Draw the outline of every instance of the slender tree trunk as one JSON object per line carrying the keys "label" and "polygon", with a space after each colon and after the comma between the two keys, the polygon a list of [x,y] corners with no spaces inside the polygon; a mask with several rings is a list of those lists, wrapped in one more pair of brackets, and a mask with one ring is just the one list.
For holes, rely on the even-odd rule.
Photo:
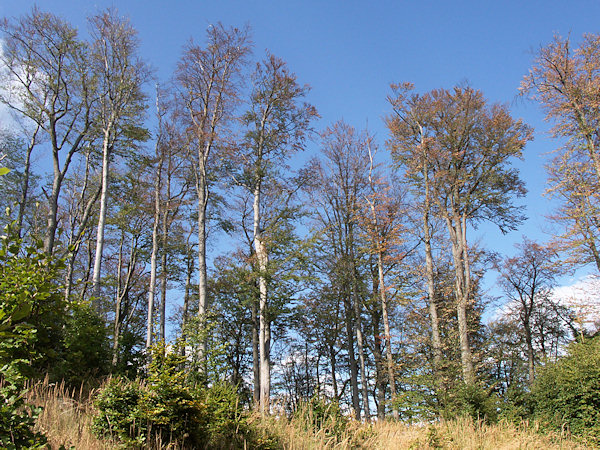
{"label": "slender tree trunk", "polygon": [[252,343],[253,365],[253,399],[254,403],[258,408],[260,405],[260,362],[259,339],[258,301],[258,299],[252,301]]}
{"label": "slender tree trunk", "polygon": [[167,287],[167,277],[168,273],[167,266],[167,247],[168,233],[169,211],[171,207],[170,170],[166,177],[167,181],[166,192],[167,201],[163,212],[161,244],[162,249],[161,258],[161,289],[160,312],[160,338],[162,342],[166,342],[166,309]]}
{"label": "slender tree trunk", "polygon": [[25,162],[23,170],[23,179],[17,219],[17,233],[20,238],[22,235],[23,221],[29,193],[29,186],[31,171],[31,157],[35,144],[37,134],[40,129],[40,125],[38,123],[33,134],[27,149]]}
{"label": "slender tree trunk", "polygon": [[152,246],[150,262],[151,263],[150,274],[150,281],[148,293],[147,319],[146,336],[146,352],[148,352],[152,344],[153,330],[153,322],[156,288],[157,265],[157,261],[159,242],[159,231],[161,212],[161,198],[160,193],[162,177],[162,153],[157,163],[156,174],[154,188],[154,211],[152,237]]}
{"label": "slender tree trunk", "polygon": [[78,253],[79,245],[75,243],[75,247],[69,256],[67,263],[67,271],[65,277],[65,291],[64,298],[66,303],[68,304],[70,298],[73,285],[74,265]]}
{"label": "slender tree trunk", "polygon": [[335,399],[339,399],[337,380],[336,373],[337,369],[336,368],[336,354],[334,346],[330,344],[329,349],[329,361],[331,373],[332,381],[332,386],[333,394]]}
{"label": "slender tree trunk", "polygon": [[[392,351],[391,340],[391,329],[389,321],[388,306],[387,296],[385,284],[383,265],[383,257],[381,251],[378,251],[378,266],[379,288],[379,292],[381,303],[385,337],[386,343],[386,354],[388,377],[392,402],[395,402],[396,392],[395,367]],[[394,419],[398,420],[399,416],[398,409],[393,406],[392,411]]]}
{"label": "slender tree trunk", "polygon": [[527,348],[528,370],[528,380],[530,385],[532,385],[535,379],[535,368],[534,351],[532,339],[531,327],[526,323],[524,329],[525,333],[525,337]]}
{"label": "slender tree trunk", "polygon": [[207,274],[206,251],[206,214],[208,199],[208,192],[205,163],[202,155],[199,155],[201,167],[196,187],[198,198],[198,291],[199,295],[198,316],[200,323],[199,325],[203,336],[200,343],[199,354],[199,360],[203,367],[207,349],[207,342],[204,337],[204,333],[206,329],[207,297]]}
{"label": "slender tree trunk", "polygon": [[[166,342],[166,310],[167,288],[167,266],[166,243],[166,237],[167,236],[163,235],[162,243],[161,268],[161,285],[160,292],[161,290],[160,309],[160,339],[162,342]],[[164,222],[163,224],[163,232],[167,233],[166,232]],[[166,220],[166,217],[163,219]]]}
{"label": "slender tree trunk", "polygon": [[[62,175],[56,172],[58,169],[56,167],[53,182],[52,191],[48,201],[48,209],[46,235],[44,242],[44,251],[48,254],[52,254],[54,250],[54,246],[56,231],[58,224],[58,220],[57,216],[58,212],[58,200],[62,182]],[[58,163],[57,161],[55,165],[57,167]]]}
{"label": "slender tree trunk", "polygon": [[254,200],[253,204],[254,220],[254,241],[259,273],[258,277],[259,289],[259,336],[260,382],[260,408],[263,415],[269,414],[270,409],[270,323],[268,309],[268,287],[267,283],[268,255],[264,241],[261,226],[261,216],[260,212],[261,200],[261,187],[260,180],[258,180],[254,189]]}
{"label": "slender tree trunk", "polygon": [[189,309],[191,290],[191,284],[192,274],[194,270],[194,263],[193,250],[190,244],[190,239],[192,234],[191,230],[186,241],[186,277],[184,295],[184,299],[182,315],[182,337],[181,335],[182,343],[182,355],[186,356],[187,328],[189,317]]}
{"label": "slender tree trunk", "polygon": [[357,348],[359,356],[359,360],[364,414],[367,421],[371,419],[369,406],[368,381],[366,371],[366,361],[364,347],[364,339],[362,327],[362,302],[359,291],[356,262],[354,252],[354,238],[351,224],[348,232],[351,262],[352,278],[353,304],[355,317],[354,324],[357,341]]}
{"label": "slender tree trunk", "polygon": [[84,281],[82,284],[82,288],[80,294],[80,301],[82,302],[86,299],[87,295],[87,291],[89,286],[93,262],[93,253],[92,238],[93,237],[89,236],[86,243],[87,252],[87,256],[86,260],[87,264],[85,272]]}
{"label": "slender tree trunk", "polygon": [[122,297],[121,294],[122,270],[123,248],[124,237],[122,233],[119,248],[117,274],[117,288],[115,314],[113,328],[113,343],[112,366],[116,367],[118,360],[119,337],[120,333],[121,309],[121,301]]}
{"label": "slender tree trunk", "polygon": [[353,409],[357,420],[360,420],[361,416],[360,400],[358,382],[358,365],[356,361],[356,357],[354,351],[354,332],[353,319],[354,311],[350,294],[346,286],[344,288],[344,292],[345,320],[347,340],[347,347],[350,373],[351,393]]}
{"label": "slender tree trunk", "polygon": [[[120,249],[119,258],[119,265],[117,291],[117,305],[115,315],[114,330],[113,367],[118,363],[118,348],[120,339],[121,329],[125,315],[124,300],[128,298],[137,261],[137,246],[139,236],[132,238],[129,254],[129,260],[127,266],[127,272],[124,281],[122,281],[121,269],[122,263],[122,249]],[[129,305],[127,301],[126,306]],[[121,287],[121,281],[123,284]]]}
{"label": "slender tree trunk", "polygon": [[[434,378],[438,384],[442,360],[442,346],[441,337],[439,329],[439,321],[437,309],[437,299],[435,286],[435,282],[433,258],[431,243],[430,221],[429,217],[431,205],[429,177],[429,170],[427,162],[426,155],[423,156],[423,171],[425,194],[425,203],[423,211],[423,227],[425,251],[426,271],[426,278],[428,294],[429,299],[428,304],[431,326],[431,342],[433,354],[433,370]],[[421,139],[422,148],[425,149],[423,139]]]}
{"label": "slender tree trunk", "polygon": [[373,343],[373,357],[376,369],[375,383],[376,393],[376,407],[378,420],[384,420],[385,418],[386,393],[385,372],[383,358],[381,334],[380,326],[381,316],[379,309],[374,307],[371,312],[371,316]]}
{"label": "slender tree trunk", "polygon": [[110,152],[110,135],[113,123],[109,123],[104,132],[103,145],[102,184],[102,189],[100,197],[100,209],[97,230],[96,249],[92,283],[92,296],[98,300],[100,296],[100,285],[101,267],[104,244],[104,234],[107,210],[108,195]]}

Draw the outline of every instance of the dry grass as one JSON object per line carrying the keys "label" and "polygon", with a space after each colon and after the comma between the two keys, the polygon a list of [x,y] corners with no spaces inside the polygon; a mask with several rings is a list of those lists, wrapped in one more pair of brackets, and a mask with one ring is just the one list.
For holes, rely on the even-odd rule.
{"label": "dry grass", "polygon": [[374,436],[365,442],[365,448],[382,449],[479,449],[507,450],[518,449],[585,449],[586,447],[567,438],[557,435],[542,435],[524,423],[518,427],[511,423],[504,423],[489,425],[482,422],[464,418],[420,427],[410,426],[388,422],[373,425]]}
{"label": "dry grass", "polygon": [[[313,432],[303,420],[290,421],[273,417],[263,420],[258,415],[251,417],[251,423],[266,435],[275,436],[284,450],[342,449],[357,448],[378,450],[407,449],[492,449],[496,450],[529,449],[581,449],[590,448],[559,435],[540,435],[535,427],[524,423],[519,426],[508,423],[493,425],[467,419],[463,419],[419,426],[390,422],[368,424],[352,421],[336,436],[329,434],[323,429]],[[94,411],[92,399],[93,392],[73,391],[66,388],[64,384],[50,384],[44,381],[33,386],[28,394],[28,401],[44,408],[36,427],[45,433],[53,450],[61,446],[85,450],[112,449],[117,448],[109,442],[97,439],[91,431],[91,422]],[[159,445],[155,448],[173,448]]]}
{"label": "dry grass", "polygon": [[589,448],[566,437],[554,434],[541,435],[536,428],[524,423],[519,426],[509,423],[490,425],[467,418],[420,426],[391,422],[367,424],[353,421],[349,423],[344,432],[339,434],[337,438],[328,435],[322,430],[313,433],[306,430],[303,424],[268,418],[268,428],[280,437],[280,441],[286,450],[341,449],[357,448],[379,450],[422,450],[432,449],[481,450],[487,449],[494,450],[541,449],[581,450]]}
{"label": "dry grass", "polygon": [[86,392],[82,389],[76,390],[67,389],[64,383],[54,384],[45,380],[32,386],[27,395],[27,401],[44,408],[38,419],[35,427],[45,434],[52,449],[58,449],[62,444],[66,448],[97,450],[110,449],[114,447],[97,439],[91,431],[91,423],[94,412],[93,403],[91,399],[93,392]]}

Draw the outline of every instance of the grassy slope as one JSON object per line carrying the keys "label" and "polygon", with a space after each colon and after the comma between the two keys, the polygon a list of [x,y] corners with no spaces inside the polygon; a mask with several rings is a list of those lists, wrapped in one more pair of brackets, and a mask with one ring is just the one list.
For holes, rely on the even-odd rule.
{"label": "grassy slope", "polygon": [[[518,427],[509,423],[490,425],[466,419],[451,421],[425,426],[410,426],[399,423],[387,422],[368,425],[357,422],[350,422],[345,431],[335,439],[328,435],[322,430],[315,432],[307,431],[303,423],[270,418],[264,421],[255,417],[256,426],[276,434],[284,449],[340,449],[353,448],[376,449],[529,449],[583,449],[588,448],[565,437],[555,435],[543,436],[536,432],[535,428],[525,423]],[[90,429],[91,417],[95,412],[89,395],[85,395],[81,392],[70,392],[61,385],[50,385],[41,382],[29,392],[29,401],[45,408],[38,421],[38,427],[46,433],[53,449],[63,445],[67,448],[73,446],[77,449],[112,449],[117,447],[107,442],[96,439]]]}

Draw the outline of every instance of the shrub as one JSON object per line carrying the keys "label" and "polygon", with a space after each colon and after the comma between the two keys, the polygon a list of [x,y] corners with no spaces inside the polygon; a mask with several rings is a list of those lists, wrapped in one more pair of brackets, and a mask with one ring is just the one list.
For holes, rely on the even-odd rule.
{"label": "shrub", "polygon": [[444,418],[456,418],[465,416],[477,420],[484,420],[488,422],[496,422],[498,414],[498,400],[495,394],[488,392],[479,384],[466,384],[462,383],[456,386],[456,390],[448,396],[447,403],[443,412]]}
{"label": "shrub", "polygon": [[195,444],[199,441],[198,425],[200,421],[200,416],[204,413],[203,406],[198,400],[190,386],[186,383],[185,358],[176,352],[167,352],[164,345],[160,344],[152,350],[152,360],[148,369],[148,379],[140,399],[140,406],[141,417],[147,421],[149,432],[153,439],[160,439],[165,438],[183,443],[188,440]]}
{"label": "shrub", "polygon": [[126,446],[135,447],[144,445],[146,432],[145,423],[140,414],[139,405],[143,385],[119,377],[115,377],[108,380],[98,394],[94,403],[100,414],[94,417],[92,428],[97,436],[111,439],[122,442]]}
{"label": "shrub", "polygon": [[63,350],[62,357],[57,367],[53,369],[54,379],[63,380],[74,386],[78,386],[85,382],[105,376],[109,373],[110,361],[110,352],[106,327],[102,318],[93,309],[88,303],[75,303],[70,306],[71,315],[67,318],[63,332],[63,340],[62,344]]}
{"label": "shrub", "polygon": [[164,345],[158,345],[152,352],[152,360],[148,369],[148,377],[145,382],[114,378],[108,381],[98,394],[95,403],[98,413],[93,422],[93,429],[98,436],[118,441],[126,448],[149,448],[159,442],[170,442],[184,448],[243,448],[246,444],[253,448],[267,448],[259,442],[264,433],[260,433],[251,426],[247,414],[241,406],[236,387],[221,381],[209,386],[191,384],[191,378],[185,368],[186,359],[176,352],[166,352]]}
{"label": "shrub", "polygon": [[25,386],[32,364],[41,359],[40,344],[46,345],[45,339],[57,328],[48,323],[46,327],[40,325],[46,311],[59,305],[59,312],[50,313],[51,320],[60,314],[60,296],[53,282],[60,263],[55,262],[42,251],[41,242],[24,248],[23,242],[9,225],[5,228],[6,234],[1,238],[0,249],[0,445],[4,448],[41,448],[47,440],[42,434],[34,431],[33,427],[40,410],[25,403],[24,398],[27,391]]}
{"label": "shrub", "polygon": [[567,426],[573,434],[583,437],[598,444],[600,440],[600,335],[582,342],[573,344],[569,347],[567,356],[562,358],[555,363],[549,364],[540,371],[533,387],[532,392],[536,417],[547,427],[560,430]]}

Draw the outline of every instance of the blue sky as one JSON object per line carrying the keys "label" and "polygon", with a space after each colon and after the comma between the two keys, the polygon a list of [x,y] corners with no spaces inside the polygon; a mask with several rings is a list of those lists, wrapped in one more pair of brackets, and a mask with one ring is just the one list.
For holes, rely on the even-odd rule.
{"label": "blue sky", "polygon": [[[143,56],[156,68],[159,78],[167,79],[172,72],[185,42],[191,38],[202,43],[207,25],[220,21],[227,25],[242,26],[248,22],[253,31],[256,58],[261,58],[266,50],[286,60],[301,82],[312,86],[310,99],[322,116],[317,126],[321,129],[340,118],[361,129],[367,125],[382,147],[387,135],[382,119],[390,110],[386,101],[390,82],[410,81],[422,92],[467,81],[475,88],[482,90],[489,100],[510,104],[514,117],[520,117],[536,129],[535,140],[526,147],[524,163],[518,163],[530,192],[525,202],[530,219],[523,227],[505,237],[495,230],[485,226],[473,234],[471,240],[485,232],[484,241],[487,247],[505,253],[512,253],[512,243],[520,241],[523,234],[542,241],[548,238],[541,232],[545,225],[544,215],[551,211],[548,200],[541,197],[546,177],[543,165],[549,152],[559,145],[548,137],[542,113],[536,104],[516,99],[517,87],[532,63],[534,51],[551,40],[554,34],[569,35],[576,44],[585,32],[597,33],[600,16],[600,2],[588,0],[560,1],[493,1],[479,0],[429,1],[271,0],[219,1],[147,0],[115,1],[51,0],[34,2],[26,0],[0,0],[0,16],[13,17],[28,12],[35,3],[41,8],[62,16],[85,32],[85,17],[112,5],[129,17],[140,35]],[[317,142],[309,144],[309,154],[318,152]]]}

